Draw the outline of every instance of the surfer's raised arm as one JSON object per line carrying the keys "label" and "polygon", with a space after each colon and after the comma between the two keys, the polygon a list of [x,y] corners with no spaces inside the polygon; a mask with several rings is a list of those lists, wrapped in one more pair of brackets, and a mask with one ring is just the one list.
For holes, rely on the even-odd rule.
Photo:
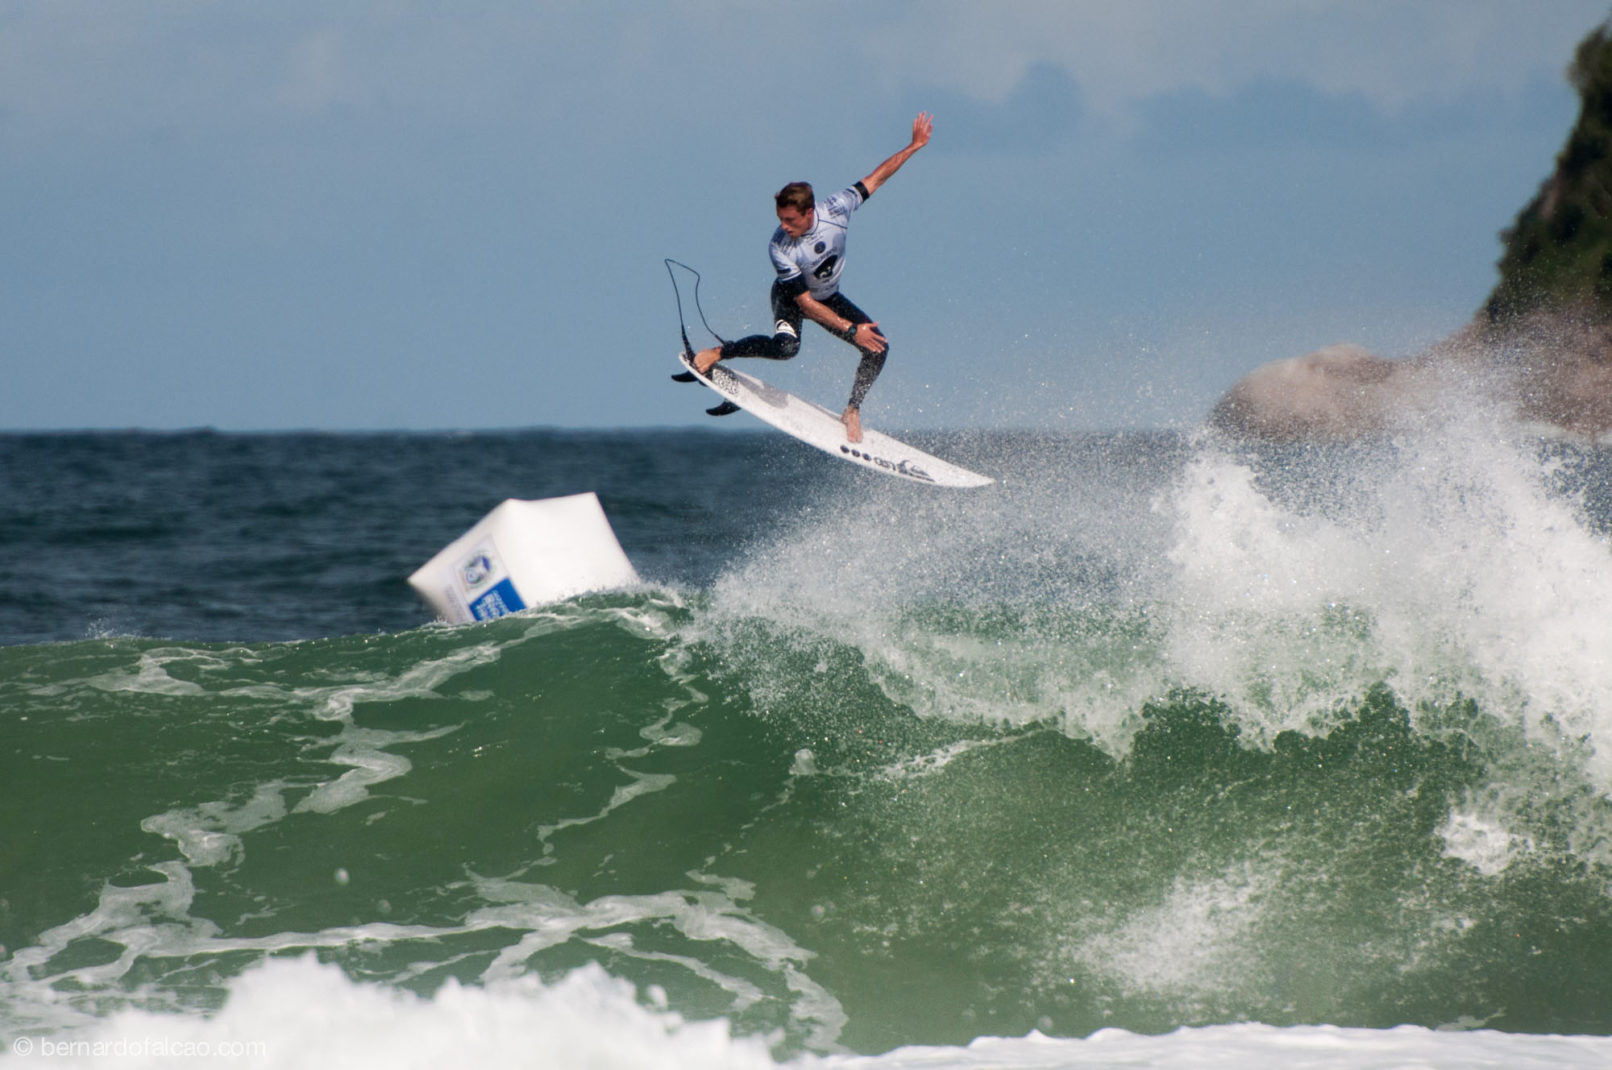
{"label": "surfer's raised arm", "polygon": [[909,158],[929,142],[932,131],[933,123],[930,115],[926,112],[922,112],[913,121],[911,142],[907,146],[884,161],[861,181],[868,197],[902,167]]}

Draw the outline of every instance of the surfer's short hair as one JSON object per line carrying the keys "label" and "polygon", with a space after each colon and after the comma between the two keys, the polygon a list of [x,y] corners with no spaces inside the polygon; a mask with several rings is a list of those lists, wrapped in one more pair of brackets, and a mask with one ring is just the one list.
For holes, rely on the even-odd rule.
{"label": "surfer's short hair", "polygon": [[788,207],[801,214],[815,209],[815,198],[812,186],[806,182],[797,181],[786,184],[775,196],[775,203],[778,211]]}

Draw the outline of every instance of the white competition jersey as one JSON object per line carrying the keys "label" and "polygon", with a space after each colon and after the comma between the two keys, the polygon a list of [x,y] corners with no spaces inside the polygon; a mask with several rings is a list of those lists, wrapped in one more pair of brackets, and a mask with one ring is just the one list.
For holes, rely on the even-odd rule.
{"label": "white competition jersey", "polygon": [[787,283],[804,277],[807,289],[814,298],[821,300],[837,292],[839,278],[844,265],[847,231],[850,215],[866,200],[857,184],[816,202],[814,226],[798,238],[791,238],[780,226],[774,233],[768,250],[781,282]]}

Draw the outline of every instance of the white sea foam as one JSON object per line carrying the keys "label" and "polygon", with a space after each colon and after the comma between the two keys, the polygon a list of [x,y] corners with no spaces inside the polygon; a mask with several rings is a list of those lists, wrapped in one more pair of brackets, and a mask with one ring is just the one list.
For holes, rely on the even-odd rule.
{"label": "white sea foam", "polygon": [[1399,442],[1354,478],[1347,505],[1330,511],[1293,507],[1273,498],[1246,464],[1209,448],[1193,459],[1179,485],[1159,505],[1176,519],[1177,538],[1171,553],[1180,595],[1170,629],[1170,660],[1184,681],[1232,701],[1254,738],[1313,724],[1375,682],[1386,681],[1406,704],[1476,698],[1485,712],[1525,729],[1536,742],[1569,752],[1584,740],[1592,779],[1601,792],[1612,791],[1612,645],[1604,641],[1605,606],[1612,604],[1612,561],[1605,540],[1588,529],[1574,502],[1553,491],[1535,443],[1509,438],[1489,426],[1457,420],[1427,435]]}
{"label": "white sea foam", "polygon": [[[605,895],[584,902],[550,886],[510,879],[470,876],[481,905],[457,924],[437,925],[374,922],[252,936],[226,936],[217,923],[190,913],[197,892],[190,868],[177,860],[149,866],[155,881],[135,886],[103,884],[95,910],[44,932],[0,963],[0,1015],[13,1030],[94,1031],[110,1000],[151,1008],[183,1007],[188,986],[163,982],[131,992],[124,986],[137,963],[157,974],[186,973],[202,961],[220,964],[240,954],[270,956],[321,949],[336,952],[416,945],[422,949],[416,968],[403,970],[394,980],[407,983],[420,973],[441,970],[463,956],[442,953],[444,943],[475,934],[476,980],[492,989],[531,977],[533,957],[558,946],[607,949],[616,957],[674,965],[725,995],[732,1014],[763,1000],[777,1000],[796,1032],[818,1049],[833,1049],[847,1017],[839,1002],[806,974],[812,955],[781,930],[755,917],[745,906],[755,890],[743,880],[690,874],[695,887],[641,895]],[[117,952],[90,965],[68,965],[65,960],[88,942]],[[337,869],[332,879],[345,884],[346,869]],[[239,990],[241,979],[227,981],[230,991]],[[640,949],[641,936],[655,946]],[[667,949],[682,944],[687,954]],[[225,983],[213,976],[206,986]]]}
{"label": "white sea foam", "polygon": [[1532,846],[1528,838],[1515,835],[1499,825],[1470,813],[1457,813],[1451,815],[1439,832],[1446,845],[1445,853],[1450,857],[1463,860],[1485,876],[1495,876],[1505,871],[1515,859]]}
{"label": "white sea foam", "polygon": [[210,1018],[125,1011],[88,1030],[68,1035],[24,1037],[11,1045],[17,1065],[49,1055],[49,1066],[166,1067],[178,1063],[273,1068],[393,1068],[461,1066],[736,1068],[774,1066],[762,1039],[731,1037],[726,1021],[687,1022],[674,1014],[643,1009],[634,1001],[632,986],[610,978],[598,967],[582,969],[550,987],[527,978],[475,989],[450,982],[428,999],[384,987],[349,982],[338,969],[304,958],[270,962],[236,980],[224,1010]]}
{"label": "white sea foam", "polygon": [[122,669],[109,671],[87,681],[90,686],[109,691],[164,695],[193,696],[204,694],[204,689],[199,683],[176,679],[168,671],[168,664],[193,662],[215,666],[221,663],[214,655],[192,650],[164,648],[146,651],[140,655],[133,670]]}
{"label": "white sea foam", "polygon": [[[749,554],[714,584],[711,611],[689,634],[717,640],[761,706],[785,706],[811,687],[809,647],[829,642],[855,647],[870,678],[893,700],[929,716],[1012,725],[1055,720],[1117,755],[1127,750],[1144,702],[1182,687],[1227,701],[1247,742],[1267,742],[1282,730],[1323,731],[1375,684],[1386,683],[1408,708],[1475,698],[1485,713],[1522,728],[1533,743],[1583,765],[1600,793],[1612,793],[1612,645],[1604,641],[1606,605],[1612,605],[1612,554],[1570,497],[1556,490],[1535,438],[1480,411],[1390,443],[1317,460],[1328,469],[1318,490],[1289,473],[1263,473],[1213,442],[1196,446],[1173,482],[1154,472],[1108,473],[1109,460],[1077,454],[1022,459],[1005,486],[974,496],[920,496],[876,484],[805,513],[797,526]],[[924,611],[935,604],[959,611],[938,623]],[[799,664],[786,664],[773,645],[794,646]],[[743,627],[756,619],[770,625],[758,638]]]}
{"label": "white sea foam", "polygon": [[210,1017],[123,1010],[82,1031],[16,1036],[8,1063],[93,1068],[165,1067],[177,1064],[307,1070],[463,1066],[542,1067],[546,1070],[711,1070],[788,1067],[804,1070],[1047,1070],[1054,1068],[1217,1068],[1277,1066],[1324,1070],[1367,1070],[1420,1067],[1460,1070],[1505,1066],[1511,1070],[1568,1070],[1605,1066],[1612,1058],[1612,1038],[1515,1035],[1489,1031],[1441,1032],[1415,1027],[1374,1030],[1319,1026],[1280,1028],[1250,1024],[1183,1029],[1158,1037],[1110,1029],[1079,1040],[1034,1034],[1016,1038],[983,1037],[964,1047],[908,1047],[877,1055],[790,1055],[770,1050],[768,1037],[735,1036],[726,1019],[692,1021],[661,1007],[655,991],[642,993],[593,964],[547,985],[530,976],[471,988],[450,981],[429,997],[348,979],[340,970],[307,957],[269,961],[234,980],[224,1008]]}
{"label": "white sea foam", "polygon": [[1161,903],[1139,910],[1116,927],[1088,937],[1073,957],[1086,972],[1116,981],[1126,990],[1147,992],[1191,1002],[1205,993],[1218,993],[1241,987],[1245,971],[1258,967],[1249,957],[1249,948],[1259,943],[1252,938],[1262,921],[1273,878],[1245,865],[1214,879],[1194,882],[1179,878]]}
{"label": "white sea foam", "polygon": [[1238,458],[1209,447],[1199,452],[1158,508],[1175,518],[1176,538],[1170,556],[1180,597],[1169,612],[1167,660],[1181,680],[1227,701],[1247,741],[1268,741],[1281,730],[1320,731],[1376,682],[1385,682],[1412,715],[1471,700],[1500,745],[1485,754],[1491,776],[1442,829],[1446,853],[1493,877],[1531,850],[1542,811],[1554,809],[1550,838],[1584,861],[1612,862],[1612,825],[1603,802],[1612,794],[1612,645],[1606,641],[1606,607],[1612,604],[1612,552],[1573,498],[1555,486],[1556,468],[1541,459],[1541,443],[1502,423],[1474,417],[1450,419],[1434,430],[1380,446],[1325,507],[1290,502]]}
{"label": "white sea foam", "polygon": [[1022,1038],[981,1038],[965,1047],[916,1047],[899,1049],[877,1057],[829,1058],[817,1064],[843,1070],[1201,1070],[1243,1070],[1250,1067],[1280,1067],[1295,1070],[1488,1070],[1502,1066],[1510,1070],[1567,1070],[1603,1066],[1612,1053],[1612,1042],[1600,1037],[1521,1036],[1491,1032],[1442,1032],[1407,1026],[1384,1030],[1349,1029],[1327,1026],[1286,1027],[1240,1024],[1179,1030],[1163,1036],[1146,1036],[1108,1028],[1081,1040],[1050,1038],[1034,1033]]}
{"label": "white sea foam", "polygon": [[[1017,725],[1063,720],[1072,732],[1121,753],[1136,727],[1135,709],[1161,690],[1162,675],[1146,619],[1147,599],[1135,582],[1156,572],[1169,526],[1147,510],[1148,495],[1161,476],[1155,469],[1109,479],[1109,457],[1048,449],[1045,457],[1004,459],[1027,467],[1025,476],[976,494],[948,494],[871,482],[829,503],[813,503],[793,528],[753,549],[714,583],[709,611],[687,629],[686,637],[714,641],[760,705],[787,704],[838,667],[810,652],[818,645],[849,646],[861,653],[860,670],[893,701],[935,719]],[[759,636],[745,630],[755,620],[769,625]]]}
{"label": "white sea foam", "polygon": [[194,807],[179,808],[146,818],[140,824],[141,830],[173,840],[192,866],[209,866],[243,855],[242,834],[279,820],[287,814],[284,793],[291,786],[283,780],[274,780],[256,786],[251,798],[237,806],[222,800],[207,802]]}

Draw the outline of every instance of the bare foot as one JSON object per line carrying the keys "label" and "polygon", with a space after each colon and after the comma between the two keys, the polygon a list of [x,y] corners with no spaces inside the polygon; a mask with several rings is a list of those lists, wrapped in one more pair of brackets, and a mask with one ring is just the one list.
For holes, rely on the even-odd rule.
{"label": "bare foot", "polygon": [[853,407],[849,407],[842,413],[841,420],[846,428],[848,443],[860,443],[862,439],[859,410]]}
{"label": "bare foot", "polygon": [[702,375],[706,375],[710,370],[720,359],[720,347],[714,347],[701,351],[695,355],[693,362],[696,371]]}

